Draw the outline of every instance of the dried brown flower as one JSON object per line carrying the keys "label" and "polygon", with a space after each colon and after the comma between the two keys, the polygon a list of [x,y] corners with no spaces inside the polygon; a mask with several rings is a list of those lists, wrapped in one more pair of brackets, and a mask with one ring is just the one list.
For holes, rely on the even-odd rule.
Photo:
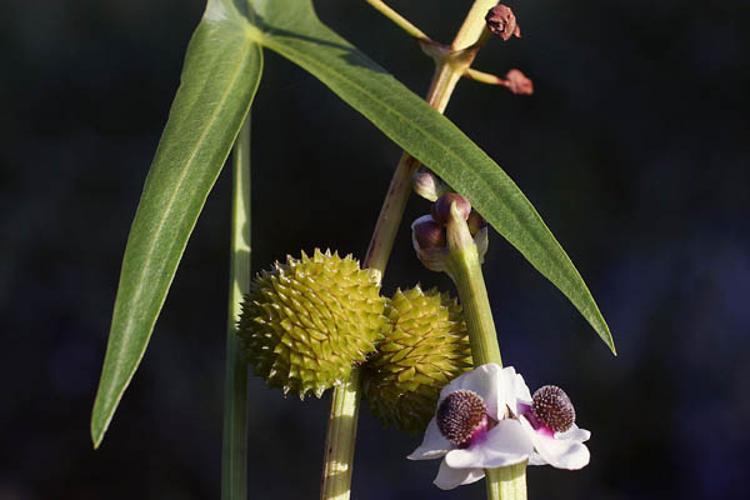
{"label": "dried brown flower", "polygon": [[520,38],[521,34],[520,26],[517,23],[516,17],[511,8],[504,5],[498,5],[489,10],[485,18],[488,29],[496,36],[500,38],[504,41],[508,41],[513,36]]}
{"label": "dried brown flower", "polygon": [[504,84],[511,92],[517,95],[529,95],[533,94],[534,88],[532,80],[527,77],[524,73],[517,69],[512,69],[507,72]]}

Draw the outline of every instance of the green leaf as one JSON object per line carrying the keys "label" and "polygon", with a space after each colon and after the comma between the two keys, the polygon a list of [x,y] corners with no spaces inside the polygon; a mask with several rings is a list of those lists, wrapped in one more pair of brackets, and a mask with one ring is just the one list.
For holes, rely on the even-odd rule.
{"label": "green leaf", "polygon": [[222,168],[249,109],[259,83],[262,70],[262,50],[248,37],[246,21],[234,11],[231,16],[226,9],[216,10],[217,3],[211,1],[187,48],[180,85],[171,108],[168,120],[147,178],[129,236],[123,261],[106,354],[92,415],[91,430],[94,447],[99,446],[122,396],[140,363],[191,233],[208,195]]}
{"label": "green leaf", "polygon": [[261,44],[278,53],[310,72],[347,103],[366,117],[387,136],[468,198],[472,204],[498,232],[508,240],[535,268],[552,282],[574,305],[614,353],[615,347],[609,328],[582,277],[529,200],[503,170],[451,122],[433,109],[347,41],[335,33],[318,19],[309,0],[249,0],[249,19],[252,24],[251,36]]}

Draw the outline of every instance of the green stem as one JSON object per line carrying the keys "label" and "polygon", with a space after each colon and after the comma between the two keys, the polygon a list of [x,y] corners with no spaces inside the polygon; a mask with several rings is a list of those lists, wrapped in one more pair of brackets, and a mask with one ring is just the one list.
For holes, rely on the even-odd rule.
{"label": "green stem", "polygon": [[477,70],[472,68],[468,68],[465,73],[464,76],[478,82],[488,84],[490,85],[507,86],[508,84],[506,80],[496,75]]}
{"label": "green stem", "polygon": [[485,17],[490,9],[500,3],[498,0],[475,0],[455,38],[451,45],[454,50],[461,50],[469,47],[486,38],[486,24]]}
{"label": "green stem", "polygon": [[361,375],[359,369],[354,369],[349,379],[343,384],[337,387],[334,392],[328,425],[327,438],[326,460],[323,472],[321,494],[321,500],[344,500],[349,498],[354,454],[354,436],[356,436],[360,398],[359,388]]}
{"label": "green stem", "polygon": [[222,459],[222,479],[221,496],[222,500],[247,500],[247,363],[241,358],[236,331],[236,323],[241,311],[242,296],[249,291],[251,277],[250,270],[251,244],[250,229],[250,118],[249,115],[236,141],[233,154],[233,182],[229,302],[225,370],[224,417]]}
{"label": "green stem", "polygon": [[[502,366],[502,362],[496,330],[476,245],[471,236],[466,222],[454,210],[446,227],[449,253],[446,262],[447,272],[455,283],[466,321],[470,339],[472,355],[475,365],[494,363]],[[522,463],[514,466],[485,470],[486,476],[487,496],[488,500],[526,500],[526,485],[525,470],[526,464]]]}
{"label": "green stem", "polygon": [[[321,488],[321,500],[347,500],[350,496],[357,423],[361,390],[361,370],[355,366],[348,381],[334,388],[326,439],[324,464]],[[449,52],[436,59],[436,68],[425,100],[434,108],[443,114],[458,81],[475,58],[485,30],[484,14],[478,14],[483,8],[486,13],[497,1],[476,0],[451,47],[461,50],[476,44],[478,48],[462,53]],[[382,206],[363,265],[384,274],[412,187],[412,177],[419,167],[419,162],[404,151],[400,159]],[[377,4],[386,5],[381,2],[366,0],[372,5]],[[340,474],[333,471],[345,471]]]}
{"label": "green stem", "polygon": [[431,41],[430,37],[409,21],[381,0],[366,0],[367,3],[377,10],[411,36],[423,41]]}
{"label": "green stem", "polygon": [[494,363],[503,366],[494,322],[476,247],[472,242],[469,246],[455,252],[451,252],[448,261],[449,274],[456,286],[467,324],[471,346],[472,356],[476,365]]}
{"label": "green stem", "polygon": [[391,181],[378,218],[363,265],[368,268],[380,271],[381,276],[384,274],[403,215],[411,192],[413,183],[412,179],[419,166],[419,162],[406,153],[403,153]]}
{"label": "green stem", "polygon": [[486,470],[486,478],[487,498],[491,500],[527,500],[526,476],[525,471],[526,467],[526,463],[514,465],[502,468],[490,469]]}

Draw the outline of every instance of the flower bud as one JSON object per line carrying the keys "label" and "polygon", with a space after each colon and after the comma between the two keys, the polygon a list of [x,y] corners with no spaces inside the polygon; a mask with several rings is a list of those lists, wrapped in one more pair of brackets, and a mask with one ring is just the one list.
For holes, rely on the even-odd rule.
{"label": "flower bud", "polygon": [[471,206],[468,200],[459,194],[457,193],[450,192],[442,195],[434,204],[432,208],[432,215],[434,220],[441,224],[447,224],[451,217],[451,207],[454,203],[458,210],[459,215],[466,221],[468,218],[471,211]]}
{"label": "flower bud", "polygon": [[422,168],[415,174],[413,179],[414,183],[414,190],[416,194],[432,202],[434,202],[447,191],[446,185],[435,175],[426,169]]}
{"label": "flower bud", "polygon": [[413,226],[413,235],[422,250],[445,247],[446,241],[445,231],[444,227],[437,223],[431,217],[421,221]]}
{"label": "flower bud", "polygon": [[412,224],[412,243],[418,258],[425,267],[433,271],[440,272],[444,271],[445,267],[445,260],[448,254],[448,250],[446,246],[446,241],[445,228],[441,225],[435,222],[431,215],[426,215],[416,219]]}
{"label": "flower bud", "polygon": [[386,300],[379,295],[379,279],[374,273],[360,268],[359,263],[350,256],[342,259],[337,254],[323,253],[316,249],[311,258],[303,252],[300,260],[288,256],[285,265],[277,262],[272,270],[259,273],[243,303],[238,329],[240,344],[256,375],[265,378],[269,385],[282,388],[285,394],[289,392],[298,393],[302,399],[310,391],[319,397],[328,388],[347,379],[354,365],[364,362],[380,340],[389,324],[384,315]]}

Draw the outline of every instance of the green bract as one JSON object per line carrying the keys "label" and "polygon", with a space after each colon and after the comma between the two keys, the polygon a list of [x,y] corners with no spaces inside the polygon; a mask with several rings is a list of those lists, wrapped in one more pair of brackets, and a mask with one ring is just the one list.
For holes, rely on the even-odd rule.
{"label": "green bract", "polygon": [[406,291],[397,290],[386,311],[392,325],[376,355],[366,366],[365,393],[373,413],[387,424],[409,432],[422,432],[433,415],[440,390],[451,380],[472,367],[471,349],[460,305],[446,293],[441,293],[434,288],[425,292],[419,286]]}
{"label": "green bract", "polygon": [[379,281],[375,272],[361,269],[358,262],[349,255],[343,259],[336,254],[323,253],[316,249],[311,258],[303,252],[300,261],[288,256],[285,264],[277,262],[271,271],[263,271],[257,276],[250,292],[245,298],[238,331],[243,349],[256,374],[266,379],[269,385],[282,388],[284,393],[293,392],[303,398],[310,390],[319,398],[325,390],[347,379],[353,366],[364,361],[383,337],[387,322],[384,312],[386,300],[379,295]]}

